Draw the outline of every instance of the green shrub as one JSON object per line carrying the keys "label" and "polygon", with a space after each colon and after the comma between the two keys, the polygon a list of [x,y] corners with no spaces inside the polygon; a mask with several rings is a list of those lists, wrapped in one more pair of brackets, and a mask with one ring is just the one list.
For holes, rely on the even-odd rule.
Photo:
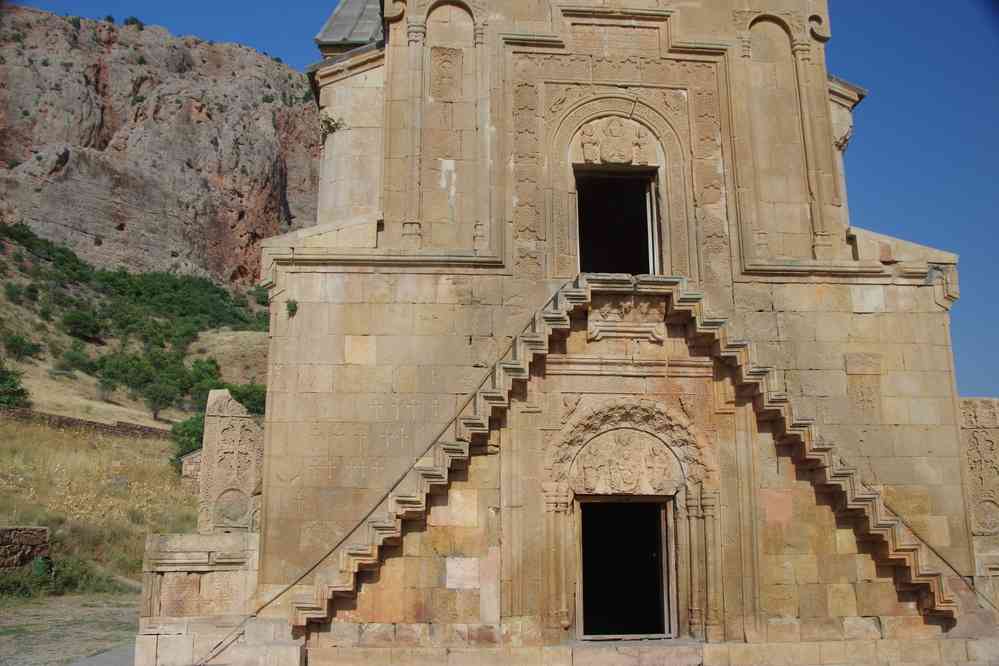
{"label": "green shrub", "polygon": [[265,287],[258,285],[250,289],[250,294],[257,305],[262,306],[268,306],[269,302],[269,290]]}
{"label": "green shrub", "polygon": [[122,593],[128,590],[108,575],[99,572],[87,561],[71,556],[66,556],[52,560],[48,558],[37,558],[28,565],[0,573],[0,596],[27,598],[49,595],[60,595],[74,593]]}
{"label": "green shrub", "polygon": [[72,344],[71,349],[66,351],[62,354],[56,367],[60,370],[77,370],[89,374],[93,374],[96,369],[95,363],[85,350],[81,341],[75,340]]}
{"label": "green shrub", "polygon": [[297,315],[298,308],[298,304],[296,300],[292,299],[286,302],[286,308],[288,316],[292,318]]}
{"label": "green shrub", "polygon": [[219,365],[213,358],[197,359],[193,361],[190,372],[192,386],[189,393],[192,405],[196,410],[203,410],[210,390],[223,387]]}
{"label": "green shrub", "polygon": [[13,358],[18,361],[37,356],[41,353],[42,349],[41,345],[19,334],[8,333],[3,335],[2,341],[6,352]]}
{"label": "green shrub", "polygon": [[[51,279],[64,283],[88,283],[93,277],[95,270],[69,249],[38,237],[28,226],[22,223],[11,225],[0,225],[0,237],[11,241],[22,247],[39,259],[51,262]],[[23,253],[20,259],[15,256],[15,261],[19,263],[23,262]]]}
{"label": "green shrub", "polygon": [[262,102],[266,104],[269,104],[275,101],[275,99],[273,95],[267,94],[269,95],[264,95],[262,98]]}
{"label": "green shrub", "polygon": [[75,31],[79,31],[81,27],[81,18],[78,16],[72,16],[67,18],[67,22],[68,21]]}
{"label": "green shrub", "polygon": [[232,396],[246,408],[251,414],[262,415],[265,413],[266,400],[266,386],[261,384],[251,383],[238,385],[228,384],[224,387],[229,389]]}
{"label": "green shrub", "polygon": [[12,368],[8,368],[3,361],[3,359],[0,359],[0,407],[11,408],[23,408],[30,407],[29,392],[23,387],[22,380],[22,373]]}
{"label": "green shrub", "polygon": [[25,298],[33,303],[37,303],[39,296],[39,289],[37,285],[32,283],[25,288],[24,293]]}
{"label": "green shrub", "polygon": [[19,285],[13,282],[6,282],[4,286],[5,295],[8,301],[14,304],[21,304],[24,296],[24,289]]}
{"label": "green shrub", "polygon": [[113,24],[115,23],[115,19],[113,15],[108,15],[104,17],[103,21],[109,23]]}
{"label": "green shrub", "polygon": [[137,27],[140,31],[144,29],[144,24],[141,20],[134,16],[130,16],[125,18],[122,25],[129,26],[133,26]]}
{"label": "green shrub", "polygon": [[80,340],[93,341],[100,341],[103,334],[103,328],[102,323],[93,310],[88,309],[78,308],[66,313],[62,318],[61,322],[63,327],[67,334]]}
{"label": "green shrub", "polygon": [[147,62],[144,56],[140,55],[137,60],[137,64],[141,66],[141,65],[145,65],[148,63]]}
{"label": "green shrub", "polygon": [[175,445],[175,452],[171,462],[178,471],[180,470],[180,460],[184,455],[201,448],[204,428],[204,414],[200,413],[183,421],[174,424],[171,429],[171,437]]}

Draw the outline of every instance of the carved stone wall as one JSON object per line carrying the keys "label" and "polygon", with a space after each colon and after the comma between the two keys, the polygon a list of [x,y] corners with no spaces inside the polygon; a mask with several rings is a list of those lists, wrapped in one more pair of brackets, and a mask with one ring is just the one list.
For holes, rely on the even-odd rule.
{"label": "carved stone wall", "polygon": [[259,527],[260,499],[262,488],[264,445],[263,428],[259,419],[253,416],[225,390],[214,390],[209,393],[206,409],[203,445],[198,473],[199,487],[199,509],[198,530],[203,533],[222,531],[257,531]]}
{"label": "carved stone wall", "polygon": [[965,490],[975,553],[976,581],[983,593],[990,597],[993,602],[999,606],[999,398],[963,398],[961,402],[961,441],[965,483]]}

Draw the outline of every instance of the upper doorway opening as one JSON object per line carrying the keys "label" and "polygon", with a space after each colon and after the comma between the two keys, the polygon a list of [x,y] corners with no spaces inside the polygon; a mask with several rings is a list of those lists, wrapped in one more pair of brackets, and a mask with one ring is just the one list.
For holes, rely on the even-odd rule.
{"label": "upper doorway opening", "polygon": [[575,175],[578,198],[580,272],[601,273],[654,274],[659,273],[659,222],[655,173],[649,170],[605,171],[577,170]]}

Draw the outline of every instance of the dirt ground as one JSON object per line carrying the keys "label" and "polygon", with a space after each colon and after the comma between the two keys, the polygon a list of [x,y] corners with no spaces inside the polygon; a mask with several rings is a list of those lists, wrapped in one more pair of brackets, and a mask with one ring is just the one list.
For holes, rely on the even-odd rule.
{"label": "dirt ground", "polygon": [[0,601],[0,662],[6,666],[33,666],[68,664],[78,659],[90,656],[134,639],[137,629],[138,595],[70,595],[14,602]]}

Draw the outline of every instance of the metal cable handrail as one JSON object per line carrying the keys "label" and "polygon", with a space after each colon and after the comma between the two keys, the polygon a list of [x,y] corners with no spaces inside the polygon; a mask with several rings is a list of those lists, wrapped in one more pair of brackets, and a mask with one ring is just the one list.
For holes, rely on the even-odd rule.
{"label": "metal cable handrail", "polygon": [[195,666],[203,666],[216,657],[243,632],[246,623],[313,573],[371,518],[418,464],[457,422],[467,408],[472,404],[480,390],[484,387],[516,345],[519,338],[531,328],[539,314],[543,313],[558,297],[561,292],[578,278],[578,276],[561,285],[541,306],[532,312],[531,316],[519,332],[513,335],[509,344],[490,367],[476,386],[465,398],[453,417],[444,424],[426,447],[388,488],[371,508],[332,546],[317,560],[297,577],[246,616],[201,659],[195,662]]}

